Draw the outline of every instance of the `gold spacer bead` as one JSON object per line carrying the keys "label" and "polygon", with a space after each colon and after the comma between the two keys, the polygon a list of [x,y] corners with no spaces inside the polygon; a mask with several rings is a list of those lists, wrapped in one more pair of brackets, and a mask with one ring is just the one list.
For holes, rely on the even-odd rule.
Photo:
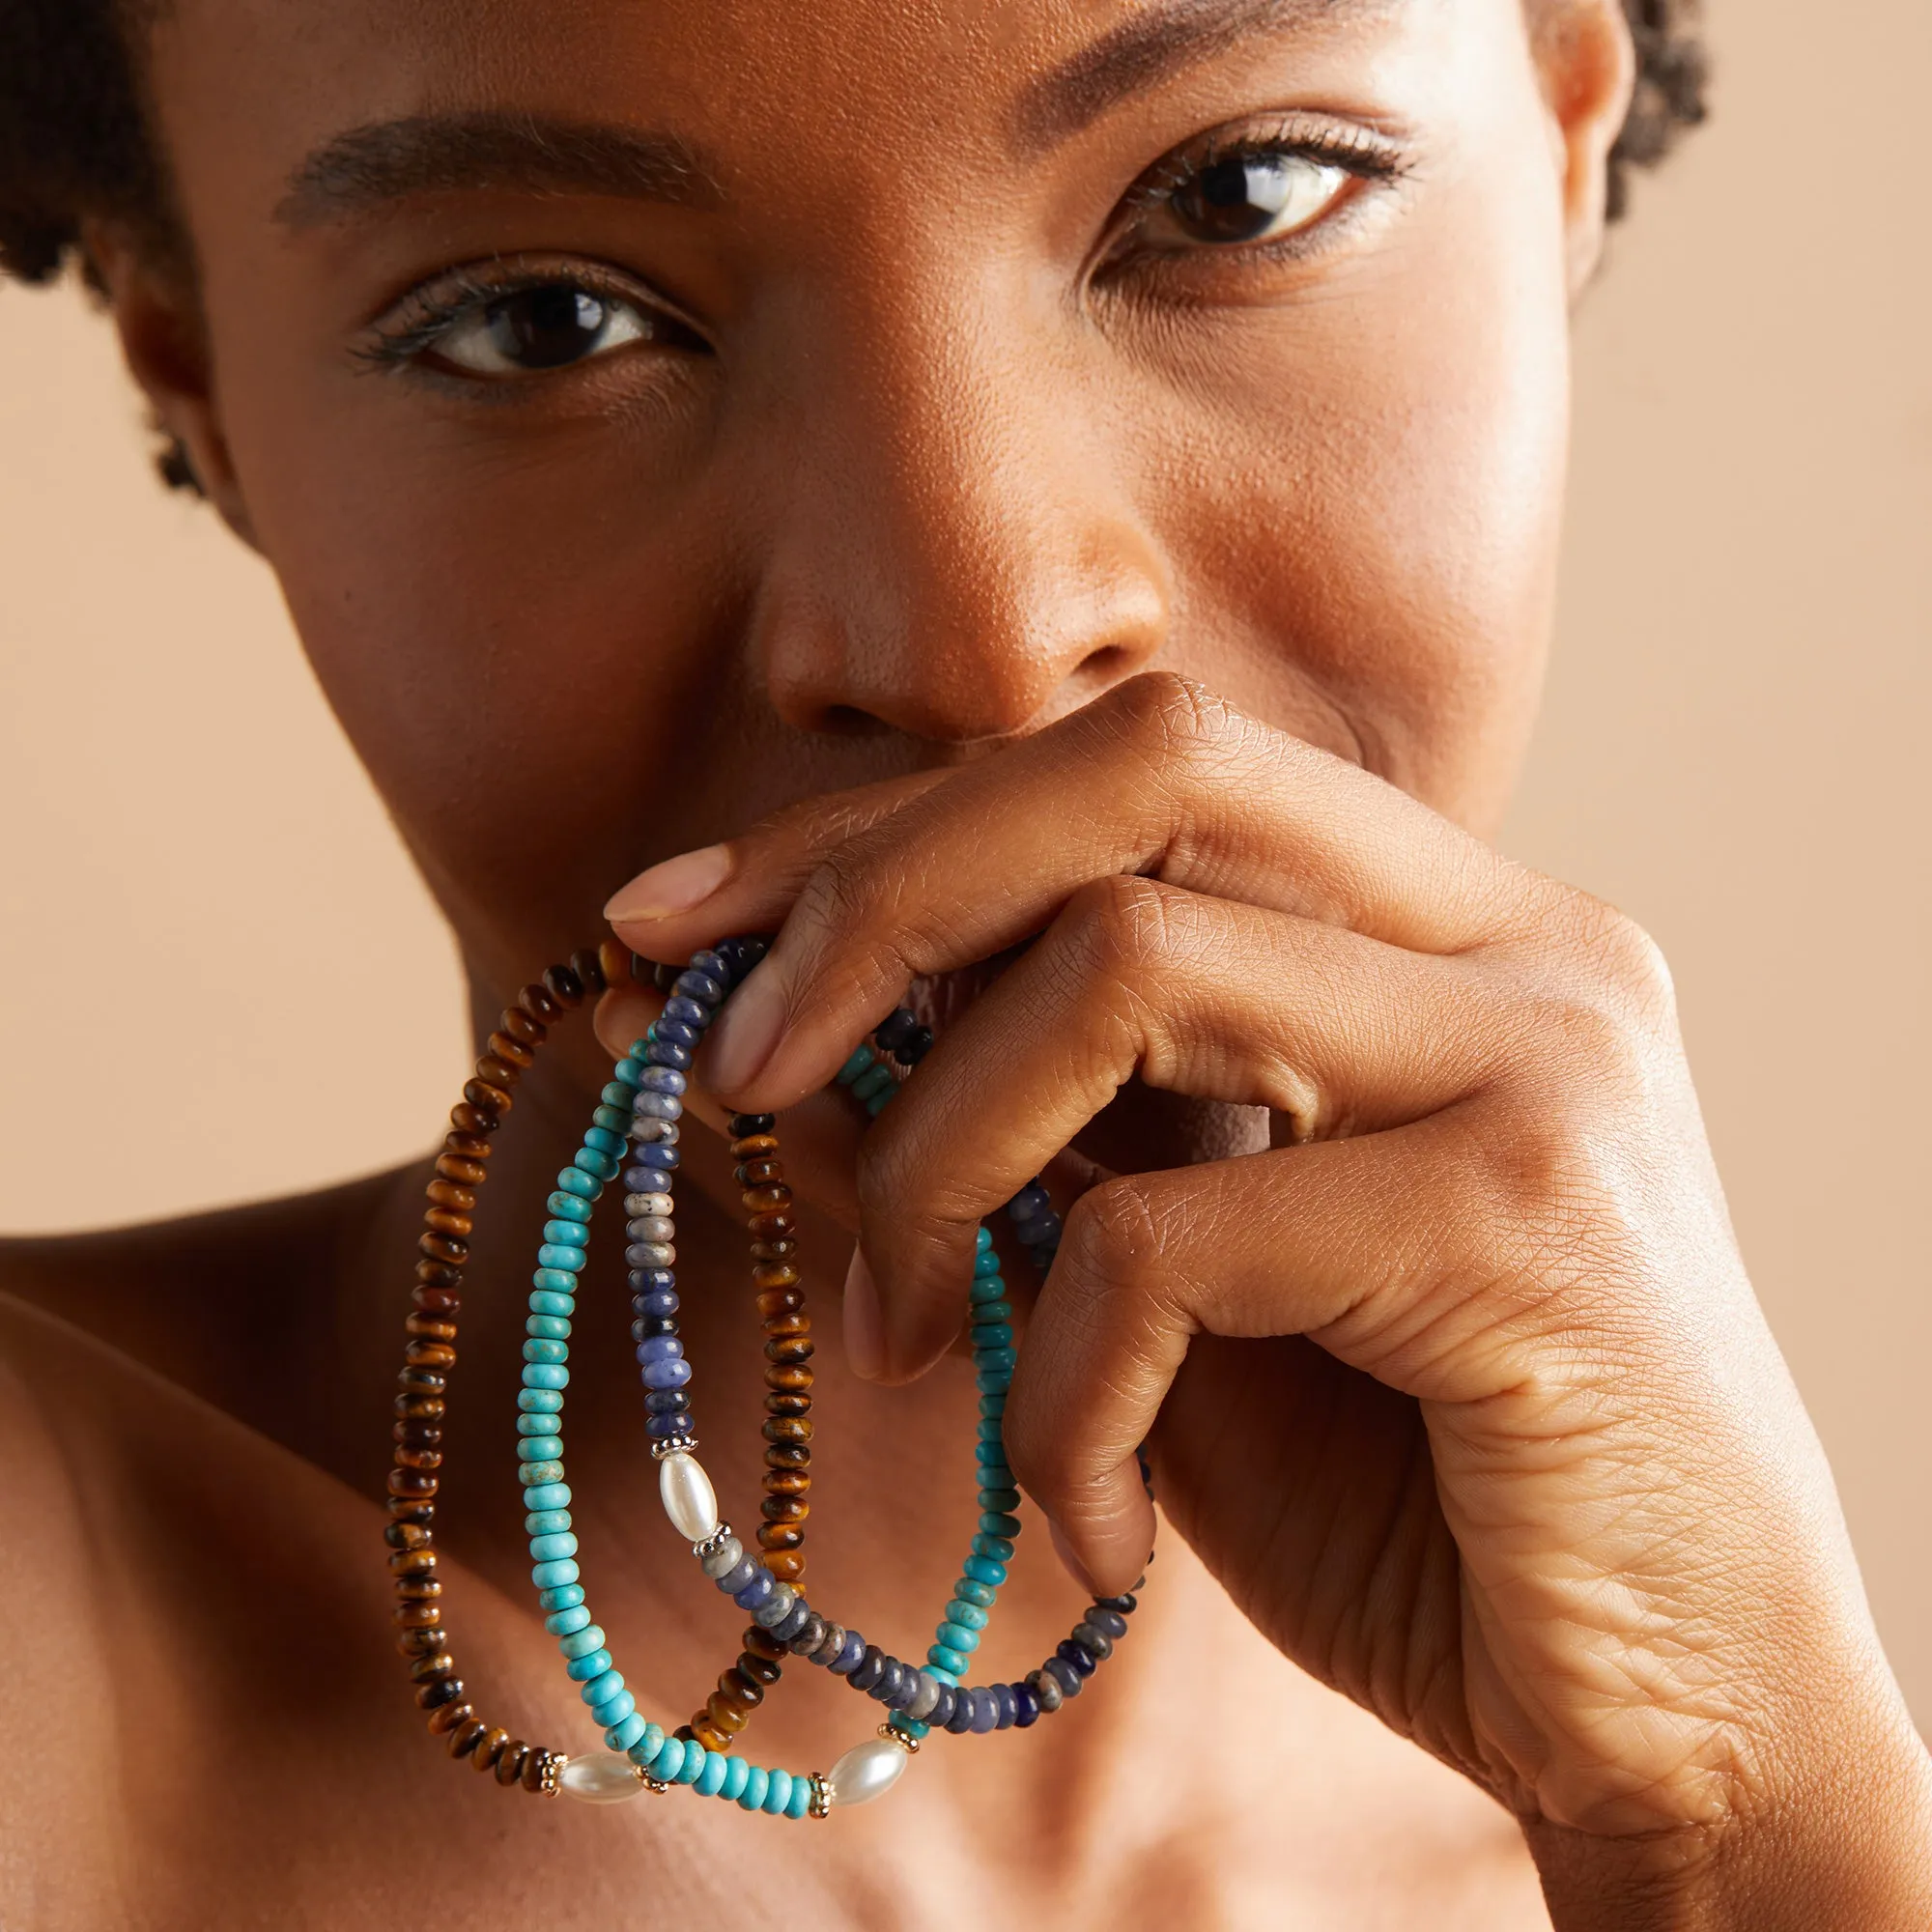
{"label": "gold spacer bead", "polygon": [[550,1798],[560,1796],[560,1774],[569,1761],[568,1755],[547,1752],[541,1773],[540,1795]]}
{"label": "gold spacer bead", "polygon": [[820,1820],[829,1818],[831,1810],[830,1793],[823,1774],[814,1772],[809,1775],[810,1797],[809,1807],[809,1816]]}
{"label": "gold spacer bead", "polygon": [[896,1728],[888,1721],[879,1726],[879,1735],[902,1747],[910,1755],[917,1755],[921,1747],[920,1740]]}

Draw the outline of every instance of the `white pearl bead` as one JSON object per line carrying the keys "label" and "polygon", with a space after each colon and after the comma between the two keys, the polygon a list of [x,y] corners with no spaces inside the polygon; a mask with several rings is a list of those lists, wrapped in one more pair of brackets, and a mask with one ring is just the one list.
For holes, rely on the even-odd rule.
{"label": "white pearl bead", "polygon": [[833,1805],[852,1805],[870,1802],[889,1791],[902,1776],[910,1755],[902,1746],[877,1737],[851,1748],[836,1762],[826,1779],[829,1801]]}
{"label": "white pearl bead", "polygon": [[666,1456],[660,1463],[661,1499],[672,1523],[687,1540],[695,1544],[711,1538],[720,1526],[714,1487],[700,1464],[687,1452],[677,1451]]}
{"label": "white pearl bead", "polygon": [[616,1804],[636,1797],[645,1788],[636,1767],[627,1756],[610,1752],[569,1758],[558,1777],[559,1789],[570,1796],[590,1804]]}

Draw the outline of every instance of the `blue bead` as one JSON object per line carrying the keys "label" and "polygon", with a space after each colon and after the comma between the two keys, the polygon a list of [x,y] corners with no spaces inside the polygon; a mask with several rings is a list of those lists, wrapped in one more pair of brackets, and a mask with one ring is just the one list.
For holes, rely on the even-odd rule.
{"label": "blue bead", "polygon": [[546,1204],[549,1213],[570,1224],[587,1224],[592,1218],[591,1205],[577,1194],[560,1192],[551,1193]]}
{"label": "blue bead", "polygon": [[1040,1708],[1037,1694],[1030,1686],[1024,1683],[1014,1683],[1010,1688],[1015,1704],[1014,1725],[1020,1728],[1030,1727],[1040,1717]]}
{"label": "blue bead", "polygon": [[782,1769],[774,1767],[768,1774],[767,1789],[758,1807],[765,1815],[782,1815],[789,1801],[793,1781],[790,1774]]}
{"label": "blue bead", "polygon": [[684,1074],[673,1067],[658,1065],[651,1065],[643,1069],[639,1083],[640,1091],[680,1097],[687,1090],[688,1083]]}
{"label": "blue bead", "polygon": [[565,1483],[526,1487],[524,1501],[529,1510],[566,1510],[571,1502],[571,1492]]}
{"label": "blue bead", "polygon": [[660,1390],[683,1387],[691,1379],[692,1372],[689,1362],[680,1358],[648,1362],[642,1369],[641,1378],[646,1387]]}
{"label": "blue bead", "polygon": [[977,1688],[971,1692],[972,1710],[970,1729],[973,1734],[984,1735],[996,1728],[998,1712],[990,1691],[982,1688]]}
{"label": "blue bead", "polygon": [[652,1336],[639,1344],[636,1352],[640,1363],[682,1358],[684,1352],[682,1343],[676,1335],[667,1333]]}
{"label": "blue bead", "polygon": [[[582,1686],[603,1678],[611,1671],[612,1660],[609,1650],[600,1646],[585,1653],[572,1656],[566,1665],[566,1675]],[[615,1686],[611,1687],[608,1694],[614,1695],[616,1690],[623,1688],[620,1676]]]}
{"label": "blue bead", "polygon": [[580,1272],[587,1264],[587,1250],[582,1246],[558,1244],[547,1239],[538,1249],[537,1262],[541,1269],[566,1271],[574,1274]]}
{"label": "blue bead", "polygon": [[533,1585],[540,1590],[548,1590],[560,1585],[577,1583],[582,1574],[576,1560],[567,1558],[534,1564],[530,1573]]}
{"label": "blue bead", "polygon": [[1050,1209],[1050,1198],[1044,1188],[1036,1180],[1020,1190],[1007,1205],[1008,1215],[1016,1223],[1024,1223]]}
{"label": "blue bead", "polygon": [[594,1709],[618,1695],[626,1687],[621,1673],[608,1667],[604,1670],[592,1676],[586,1681],[581,1680],[580,1695],[584,1703]]}
{"label": "blue bead", "polygon": [[681,1306],[679,1296],[672,1291],[661,1291],[634,1295],[634,1307],[639,1316],[655,1319],[675,1315]]}
{"label": "blue bead", "polygon": [[681,1100],[675,1096],[650,1092],[640,1092],[636,1102],[635,1113],[638,1121],[654,1120],[673,1123],[681,1119],[684,1110]]}
{"label": "blue bead", "polygon": [[522,1381],[526,1388],[561,1392],[569,1383],[569,1369],[555,1364],[526,1363],[522,1372]]}
{"label": "blue bead", "polygon": [[754,1567],[751,1581],[733,1594],[733,1601],[742,1610],[753,1611],[770,1597],[776,1586],[776,1579],[760,1564]]}
{"label": "blue bead", "polygon": [[637,1709],[635,1695],[626,1690],[622,1690],[611,1699],[590,1706],[592,1721],[607,1733],[621,1724],[625,1719],[635,1714]]}
{"label": "blue bead", "polygon": [[545,1619],[545,1630],[554,1635],[567,1637],[590,1627],[590,1613],[585,1605],[581,1602],[574,1605],[554,1611]]}
{"label": "blue bead", "polygon": [[602,1192],[602,1183],[599,1178],[573,1165],[560,1171],[556,1178],[559,1191],[590,1201],[595,1201]]}
{"label": "blue bead", "polygon": [[963,1688],[957,1693],[955,1705],[944,1727],[949,1734],[963,1735],[971,1730],[974,1712],[973,1692]]}
{"label": "blue bead", "polygon": [[608,1747],[615,1752],[625,1752],[643,1736],[647,1728],[647,1720],[634,1709],[631,1714],[606,1732],[605,1741]]}
{"label": "blue bead", "polygon": [[676,1284],[674,1270],[653,1267],[629,1270],[629,1283],[635,1294],[674,1292]]}
{"label": "blue bead", "polygon": [[[588,1612],[579,1605],[578,1613],[586,1617],[584,1624],[561,1634],[558,1647],[561,1655],[571,1662],[587,1658],[605,1648],[605,1634],[599,1626],[587,1621]],[[594,1672],[585,1672],[585,1676],[598,1674]]]}
{"label": "blue bead", "polygon": [[[580,1154],[587,1150],[605,1157],[608,1161],[626,1152],[626,1141],[622,1135],[605,1128],[593,1126],[585,1130]],[[599,1172],[593,1167],[590,1172]],[[613,1165],[611,1172],[616,1172]]]}
{"label": "blue bead", "polygon": [[646,1426],[648,1435],[662,1438],[681,1435],[696,1435],[696,1428],[690,1409],[679,1412],[655,1413],[648,1416]]}
{"label": "blue bead", "polygon": [[1013,1542],[1009,1538],[981,1533],[973,1538],[970,1547],[974,1555],[1004,1564],[1009,1562],[1013,1553]]}
{"label": "blue bead", "polygon": [[531,1538],[529,1542],[529,1554],[534,1562],[546,1562],[576,1555],[578,1548],[578,1540],[572,1531],[564,1530],[542,1534]]}
{"label": "blue bead", "polygon": [[848,1630],[844,1643],[836,1659],[828,1666],[832,1674],[848,1677],[863,1660],[867,1647],[866,1640],[861,1633],[855,1630]]}
{"label": "blue bead", "polygon": [[580,1583],[572,1582],[545,1587],[538,1597],[539,1607],[546,1611],[554,1611],[580,1605],[584,1603],[584,1592]]}
{"label": "blue bead", "polygon": [[1057,1647],[1056,1655],[1071,1664],[1081,1677],[1091,1676],[1096,1668],[1096,1661],[1084,1645],[1073,1639],[1064,1639]]}
{"label": "blue bead", "polygon": [[518,1468],[519,1480],[527,1488],[562,1483],[565,1471],[561,1459],[543,1462],[523,1463]]}
{"label": "blue bead", "polygon": [[674,992],[667,1001],[662,1015],[663,1020],[691,1027],[700,1031],[709,1025],[715,1014],[711,1007],[681,993]]}
{"label": "blue bead", "polygon": [[669,1016],[668,1012],[652,1027],[653,1043],[672,1046],[689,1050],[696,1047],[701,1037],[701,1028]]}
{"label": "blue bead", "polygon": [[989,1588],[996,1588],[1008,1579],[1007,1565],[977,1555],[967,1557],[961,1567],[966,1577]]}
{"label": "blue bead", "polygon": [[731,1760],[720,1753],[708,1751],[694,1787],[697,1795],[708,1797],[718,1796],[724,1785]]}
{"label": "blue bead", "polygon": [[676,1171],[682,1163],[678,1147],[660,1143],[644,1143],[632,1148],[632,1156],[641,1170]]}
{"label": "blue bead", "polygon": [[996,1728],[1005,1729],[1012,1726],[1016,1719],[1016,1705],[1011,1686],[1006,1683],[995,1682],[989,1689],[996,1708]]}
{"label": "blue bead", "polygon": [[726,1760],[726,1775],[718,1795],[725,1802],[734,1802],[740,1798],[747,1786],[751,1769],[749,1760],[739,1757],[731,1757]]}
{"label": "blue bead", "polygon": [[690,1048],[666,1040],[654,1040],[647,1051],[646,1058],[653,1069],[674,1070],[683,1073],[691,1067],[694,1056]]}
{"label": "blue bead", "polygon": [[793,1820],[802,1819],[808,1815],[812,1795],[810,1779],[803,1776],[794,1776],[790,1795],[783,1816]]}
{"label": "blue bead", "polygon": [[763,1766],[752,1765],[749,1770],[745,1787],[737,1802],[742,1809],[755,1811],[761,1807],[770,1780],[770,1774]]}
{"label": "blue bead", "polygon": [[682,1414],[690,1409],[690,1396],[683,1390],[651,1390],[644,1396],[647,1414],[654,1416]]}
{"label": "blue bead", "polygon": [[516,1446],[519,1460],[526,1463],[544,1462],[557,1459],[561,1456],[563,1444],[560,1436],[552,1435],[520,1439]]}

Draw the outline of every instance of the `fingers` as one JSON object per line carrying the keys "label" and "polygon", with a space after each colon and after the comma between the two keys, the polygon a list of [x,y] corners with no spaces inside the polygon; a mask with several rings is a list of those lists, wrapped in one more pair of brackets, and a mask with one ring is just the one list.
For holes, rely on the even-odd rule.
{"label": "fingers", "polygon": [[[1524,1189],[1517,1157],[1492,1152],[1485,1117],[1492,1104],[1479,1099],[1384,1134],[1265,1152],[1189,1169],[1120,1178],[1091,1191],[1069,1212],[1060,1252],[1032,1315],[1005,1416],[1009,1460],[1024,1489],[1058,1524],[1079,1566],[1104,1590],[1126,1588],[1148,1556],[1152,1522],[1134,1461],[1195,1338],[1306,1336],[1337,1359],[1425,1404],[1529,1403],[1543,1412],[1554,1441],[1565,1432],[1561,1384],[1615,1375],[1577,1335],[1590,1326],[1576,1308],[1551,1310],[1566,1276],[1534,1186]],[[1545,1258],[1544,1293],[1523,1295],[1496,1231],[1513,1228]]]}
{"label": "fingers", "polygon": [[613,902],[618,932],[643,952],[683,948],[746,925],[792,894],[797,896],[775,948],[738,995],[711,1045],[719,1089],[749,1108],[780,1107],[829,1079],[857,1037],[886,1015],[911,980],[980,961],[1039,932],[1072,893],[1095,877],[1141,874],[1242,903],[1340,924],[1418,952],[1452,952],[1480,943],[1505,926],[1541,883],[1377,778],[1249,720],[1181,679],[1151,673],[995,756],[958,770],[859,829],[816,847],[790,834],[734,851],[729,880],[710,897],[674,915],[649,918],[628,893]]}
{"label": "fingers", "polygon": [[1372,1132],[1431,1115],[1481,1088],[1500,1045],[1494,996],[1468,965],[1414,954],[1333,926],[1268,914],[1142,879],[1114,877],[1081,889],[1040,941],[951,1028],[860,1150],[861,1237],[881,1296],[878,1371],[892,1380],[923,1373],[958,1332],[977,1223],[1016,1192],[1107,1106],[1129,1078],[1202,1099],[1266,1107],[1291,1119],[1297,1138]]}

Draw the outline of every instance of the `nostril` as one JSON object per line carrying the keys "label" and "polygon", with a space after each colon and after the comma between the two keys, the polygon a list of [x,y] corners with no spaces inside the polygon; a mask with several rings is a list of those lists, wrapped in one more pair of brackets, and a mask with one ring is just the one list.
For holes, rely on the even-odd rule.
{"label": "nostril", "polygon": [[822,710],[817,727],[828,735],[857,737],[875,735],[890,728],[879,718],[860,707],[843,704],[830,704]]}

